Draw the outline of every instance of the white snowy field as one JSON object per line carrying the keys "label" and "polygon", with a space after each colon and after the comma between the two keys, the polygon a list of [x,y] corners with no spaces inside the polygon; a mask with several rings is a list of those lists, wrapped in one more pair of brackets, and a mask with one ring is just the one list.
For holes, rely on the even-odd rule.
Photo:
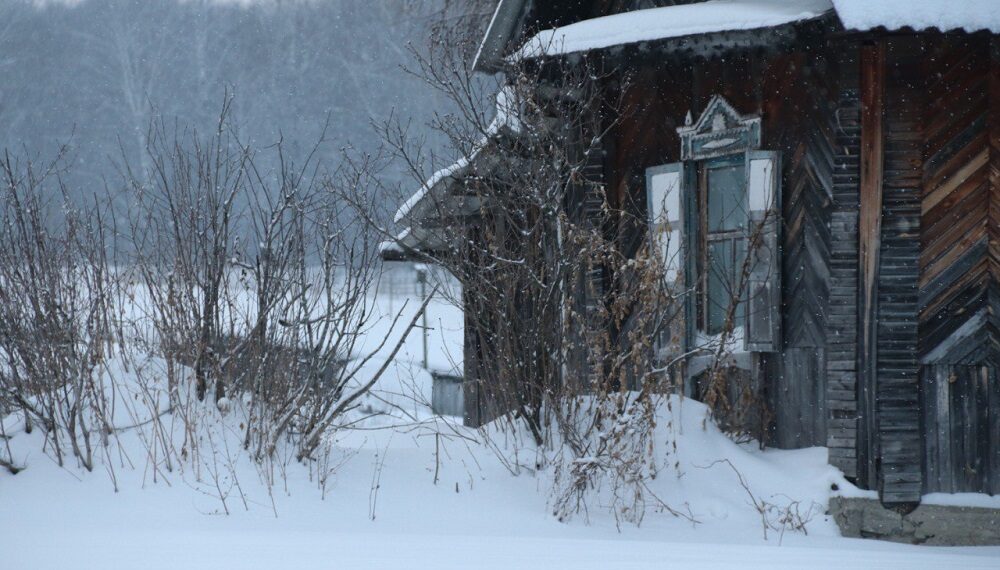
{"label": "white snowy field", "polygon": [[[529,445],[493,435],[499,450],[485,444],[483,433],[462,427],[456,418],[434,418],[428,407],[430,377],[418,368],[422,350],[420,333],[410,338],[391,373],[364,405],[368,413],[384,412],[339,432],[323,460],[304,466],[290,458],[261,468],[238,453],[244,411],[238,404],[224,417],[210,404],[194,404],[189,411],[199,422],[199,461],[174,462],[168,471],[145,443],[154,437],[149,424],[123,429],[113,437],[92,473],[73,466],[60,468],[43,445],[39,429],[27,435],[18,416],[3,419],[12,457],[27,469],[18,474],[0,473],[0,569],[142,569],[421,568],[436,569],[587,568],[999,568],[1000,548],[929,548],[841,538],[824,510],[833,485],[849,488],[838,472],[826,464],[826,449],[760,451],[753,445],[736,445],[704,421],[705,408],[694,401],[663,401],[655,441],[661,467],[650,487],[663,502],[689,517],[677,517],[650,507],[640,526],[616,523],[610,511],[596,499],[585,513],[563,523],[551,516],[549,473],[533,471],[534,455]],[[449,368],[461,354],[461,314],[442,301],[431,305],[428,321],[431,368]],[[782,508],[796,505],[809,533],[765,531],[752,499]],[[162,423],[171,442],[184,440],[168,413]],[[159,359],[143,360],[146,377],[155,377]],[[396,296],[381,303],[387,314],[402,303]],[[118,396],[123,410],[133,393],[125,386]],[[138,423],[116,417],[116,426]]]}

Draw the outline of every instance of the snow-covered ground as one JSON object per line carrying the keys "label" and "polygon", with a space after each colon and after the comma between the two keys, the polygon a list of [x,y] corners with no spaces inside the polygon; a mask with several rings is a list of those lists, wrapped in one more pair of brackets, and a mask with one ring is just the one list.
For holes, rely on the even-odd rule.
{"label": "snow-covered ground", "polygon": [[[426,406],[431,377],[419,369],[422,345],[419,333],[410,338],[391,375],[368,400],[365,410],[386,412],[339,434],[329,456],[307,467],[293,461],[260,468],[238,454],[242,410],[237,406],[225,417],[209,404],[192,408],[202,424],[200,465],[174,464],[169,472],[147,455],[148,425],[121,431],[92,474],[75,467],[60,468],[43,449],[39,430],[25,435],[17,417],[8,417],[4,424],[14,458],[28,468],[16,476],[0,472],[0,569],[108,569],[453,568],[813,568],[1000,568],[1000,548],[952,549],[908,546],[842,538],[824,510],[832,486],[848,487],[838,472],[827,465],[825,449],[759,451],[754,445],[736,445],[704,421],[705,408],[696,402],[672,399],[661,404],[656,440],[660,469],[650,488],[669,506],[689,516],[679,517],[651,508],[640,525],[618,524],[598,500],[570,522],[559,522],[551,515],[549,474],[533,472],[532,450],[492,433],[500,452],[485,444],[483,433],[462,427],[454,418],[435,418]],[[431,368],[450,368],[461,349],[461,314],[443,302],[430,305]],[[784,509],[792,506],[807,523],[808,533],[765,531],[754,500]],[[162,363],[152,357],[143,363],[150,378]],[[401,306],[399,296],[383,301],[386,314]]]}

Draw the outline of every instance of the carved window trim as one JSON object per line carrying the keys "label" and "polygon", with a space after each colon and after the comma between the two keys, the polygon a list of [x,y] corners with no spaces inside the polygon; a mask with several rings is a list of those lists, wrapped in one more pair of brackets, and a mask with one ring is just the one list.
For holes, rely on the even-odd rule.
{"label": "carved window trim", "polygon": [[677,129],[681,142],[681,161],[699,161],[756,150],[761,147],[761,118],[756,115],[743,115],[737,112],[729,102],[719,95],[714,95],[697,121],[692,124],[690,111],[684,126]]}

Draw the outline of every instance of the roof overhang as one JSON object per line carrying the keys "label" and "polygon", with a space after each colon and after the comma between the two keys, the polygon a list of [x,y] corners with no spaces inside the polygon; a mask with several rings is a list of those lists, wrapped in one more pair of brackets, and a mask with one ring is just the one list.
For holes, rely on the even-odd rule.
{"label": "roof overhang", "polygon": [[528,0],[500,0],[477,52],[473,64],[473,70],[486,73],[496,73],[502,71],[507,47],[512,40],[524,15]]}
{"label": "roof overhang", "polygon": [[963,32],[972,33],[982,31],[1000,34],[1000,5],[994,0],[832,0],[832,4],[845,29],[860,31],[883,29],[891,31],[907,29],[918,32],[934,30],[942,32]]}
{"label": "roof overhang", "polygon": [[435,259],[455,251],[461,242],[460,237],[463,233],[464,220],[481,212],[482,202],[478,196],[464,194],[461,190],[468,178],[473,176],[470,171],[469,176],[452,178],[450,183],[439,186],[433,195],[422,200],[418,208],[401,224],[404,229],[396,235],[380,244],[379,251],[383,259],[390,261]]}
{"label": "roof overhang", "polygon": [[729,41],[732,47],[753,47],[753,32],[769,31],[758,43],[788,37],[779,31],[804,21],[826,18],[839,20],[842,29],[851,31],[894,30],[965,32],[987,31],[1000,35],[1000,13],[994,0],[799,0],[715,0],[631,11],[589,19],[569,25],[540,32],[518,48],[513,48],[531,0],[500,0],[475,57],[473,70],[492,73],[501,72],[506,64],[526,59],[564,55],[655,42],[667,51],[683,51],[693,45]]}
{"label": "roof overhang", "polygon": [[505,140],[517,138],[523,134],[520,105],[510,88],[505,88],[497,95],[495,116],[481,137],[467,154],[449,166],[436,172],[412,195],[404,202],[395,215],[394,222],[405,229],[379,246],[384,259],[414,252],[439,252],[454,249],[454,242],[463,220],[481,211],[483,205],[479,197],[469,192],[469,184],[476,179],[489,179],[495,176],[497,168],[502,162],[499,149]]}
{"label": "roof overhang", "polygon": [[585,20],[567,26],[541,31],[507,58],[512,62],[567,55],[647,43],[673,41],[673,45],[686,46],[692,39],[724,34],[756,33],[830,16],[834,7],[829,0],[709,0],[704,2],[638,10]]}
{"label": "roof overhang", "polygon": [[443,240],[441,234],[435,234],[421,227],[407,228],[392,239],[382,242],[379,246],[379,254],[384,261],[412,261],[425,262],[435,259],[439,259],[448,254],[450,245]]}

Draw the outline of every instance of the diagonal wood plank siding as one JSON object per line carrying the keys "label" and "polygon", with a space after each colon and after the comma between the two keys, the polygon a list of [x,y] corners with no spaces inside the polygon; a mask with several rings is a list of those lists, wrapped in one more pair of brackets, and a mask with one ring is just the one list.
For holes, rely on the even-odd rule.
{"label": "diagonal wood plank siding", "polygon": [[781,356],[781,373],[772,379],[772,404],[775,421],[774,444],[786,448],[827,445],[827,416],[826,352],[831,280],[831,216],[833,207],[835,146],[835,87],[831,85],[830,66],[823,56],[808,58],[798,55],[774,58],[769,64],[764,84],[764,117],[769,141],[784,153],[783,182],[782,275],[784,304],[783,315],[784,346]]}
{"label": "diagonal wood plank siding", "polygon": [[922,406],[924,492],[1000,492],[1000,337],[998,323],[1000,303],[1000,43],[996,38],[960,36],[933,40],[925,65],[925,75],[929,78],[925,116],[924,167],[921,207],[920,352],[924,365],[922,376]]}
{"label": "diagonal wood plank siding", "polygon": [[1000,180],[990,177],[1000,158],[991,140],[990,54],[986,38],[940,40],[934,43],[925,64],[928,79],[924,142],[924,170],[921,208],[920,357],[928,363],[971,364],[991,359],[997,351],[995,283],[999,274],[997,249],[998,219]]}
{"label": "diagonal wood plank siding", "polygon": [[786,156],[784,195],[784,257],[786,313],[785,317],[787,345],[797,347],[825,347],[827,312],[829,292],[831,238],[829,221],[833,196],[834,130],[835,113],[826,86],[819,83],[826,71],[813,61],[809,76],[797,78],[795,89],[800,93],[800,128],[783,138],[790,143]]}

